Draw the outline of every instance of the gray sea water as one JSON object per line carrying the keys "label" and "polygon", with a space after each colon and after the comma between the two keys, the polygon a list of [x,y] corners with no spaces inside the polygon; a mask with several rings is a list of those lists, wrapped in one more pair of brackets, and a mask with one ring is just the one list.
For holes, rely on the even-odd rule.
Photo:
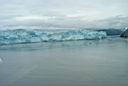
{"label": "gray sea water", "polygon": [[109,38],[100,40],[88,40],[78,41],[52,42],[40,43],[30,44],[26,44],[8,45],[0,46],[0,60],[1,58],[0,65],[0,86],[128,86],[128,39],[125,39],[117,37],[111,37],[113,38]]}

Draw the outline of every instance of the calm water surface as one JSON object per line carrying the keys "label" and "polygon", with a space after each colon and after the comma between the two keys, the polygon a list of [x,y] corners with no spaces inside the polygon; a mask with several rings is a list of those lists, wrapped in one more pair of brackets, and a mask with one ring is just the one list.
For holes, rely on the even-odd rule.
{"label": "calm water surface", "polygon": [[0,60],[1,58],[0,65],[0,86],[128,86],[128,40],[126,39],[114,38],[107,38],[109,39],[99,40],[91,40],[81,41],[59,42],[43,43],[39,44],[20,44],[16,45],[0,46]]}

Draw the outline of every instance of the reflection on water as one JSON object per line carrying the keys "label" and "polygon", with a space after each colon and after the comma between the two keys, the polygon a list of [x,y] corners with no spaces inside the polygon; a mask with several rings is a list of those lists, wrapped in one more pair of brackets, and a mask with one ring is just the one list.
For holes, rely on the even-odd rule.
{"label": "reflection on water", "polygon": [[34,50],[41,50],[42,48],[42,50],[46,49],[57,48],[63,47],[64,48],[69,47],[71,48],[74,47],[72,48],[76,47],[74,48],[79,47],[88,46],[93,45],[93,46],[97,45],[99,41],[98,40],[96,41],[74,41],[60,42],[47,42],[41,43],[27,44],[22,44],[12,45],[8,45],[0,46],[0,50],[11,50],[15,51],[20,50],[29,50],[27,51]]}
{"label": "reflection on water", "polygon": [[1,57],[4,62],[0,65],[0,86],[128,86],[128,52],[127,54],[128,48],[128,40],[126,39],[114,38],[116,39],[110,38],[103,40],[95,40],[77,41],[61,42],[57,42],[34,44],[24,44],[16,45],[0,46],[0,59]]}
{"label": "reflection on water", "polygon": [[116,43],[117,41],[117,43],[121,42],[126,43],[127,46],[128,40],[127,39],[115,38],[107,38],[109,39],[99,40],[88,40],[76,41],[72,41],[58,42],[47,42],[41,43],[27,44],[22,44],[8,45],[4,45],[0,46],[0,50],[7,50],[11,51],[9,50],[16,51],[23,51],[21,50],[25,51],[29,50],[27,51],[37,50],[41,50],[55,48],[62,48],[60,47],[67,48],[79,48],[89,46],[96,46],[100,44],[100,45],[103,44],[110,43],[108,44],[112,43]]}

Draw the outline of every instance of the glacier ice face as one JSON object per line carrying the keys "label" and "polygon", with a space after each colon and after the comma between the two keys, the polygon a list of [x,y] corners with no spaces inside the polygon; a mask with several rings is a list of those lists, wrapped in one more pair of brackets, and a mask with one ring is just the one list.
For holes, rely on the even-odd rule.
{"label": "glacier ice face", "polygon": [[73,30],[57,31],[49,31],[33,30],[18,29],[16,30],[10,30],[0,31],[0,45],[11,44],[26,43],[31,43],[42,42],[57,41],[62,41],[77,40],[89,40],[102,39],[107,37],[105,36],[107,36],[105,32],[100,31],[96,31],[82,30]]}

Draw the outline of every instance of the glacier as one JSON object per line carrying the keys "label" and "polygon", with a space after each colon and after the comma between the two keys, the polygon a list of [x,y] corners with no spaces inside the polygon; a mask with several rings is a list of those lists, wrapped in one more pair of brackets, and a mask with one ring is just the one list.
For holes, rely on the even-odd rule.
{"label": "glacier", "polygon": [[52,31],[48,30],[50,31],[36,30],[31,30],[21,29],[17,29],[15,30],[4,30],[0,31],[0,45],[15,44],[30,43],[46,42],[59,41],[68,41],[83,40],[93,40],[106,38],[107,36],[106,32],[100,31],[85,30],[81,29],[75,30],[64,30],[56,31],[50,30]]}

